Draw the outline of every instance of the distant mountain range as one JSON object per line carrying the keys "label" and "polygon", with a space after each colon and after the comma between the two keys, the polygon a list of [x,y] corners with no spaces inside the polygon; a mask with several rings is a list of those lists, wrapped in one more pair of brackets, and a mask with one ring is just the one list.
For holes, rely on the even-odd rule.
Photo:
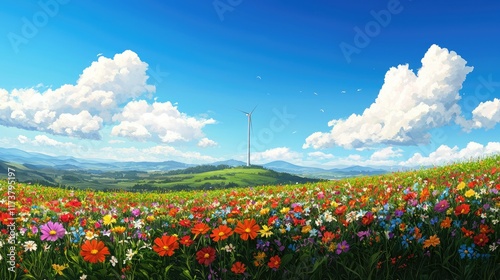
{"label": "distant mountain range", "polygon": [[[49,167],[61,170],[75,170],[90,171],[96,173],[111,171],[141,171],[145,172],[152,171],[167,171],[186,168],[196,166],[196,164],[190,164],[174,161],[152,162],[124,162],[109,160],[99,160],[79,159],[67,156],[51,156],[39,153],[31,152],[26,152],[18,149],[10,148],[0,148],[0,161],[22,164],[31,168],[40,168]],[[307,167],[295,165],[285,161],[274,161],[261,165],[264,167],[279,172],[284,172],[305,177],[328,179],[336,179],[364,175],[373,175],[387,173],[390,171],[383,169],[377,169],[369,167],[357,166],[353,166],[342,168],[325,169],[312,167]],[[221,161],[210,163],[208,165],[221,165],[236,166],[247,165],[244,161],[232,160]]]}

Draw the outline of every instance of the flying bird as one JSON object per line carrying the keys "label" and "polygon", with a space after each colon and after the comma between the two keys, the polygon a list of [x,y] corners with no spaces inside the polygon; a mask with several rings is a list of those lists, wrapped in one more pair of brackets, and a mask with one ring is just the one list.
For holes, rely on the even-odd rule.
{"label": "flying bird", "polygon": [[315,91],[314,94],[314,95],[318,95]]}
{"label": "flying bird", "polygon": [[260,80],[261,80],[261,76],[257,76],[256,78]]}
{"label": "flying bird", "polygon": [[324,113],[324,110],[322,109],[319,110]]}

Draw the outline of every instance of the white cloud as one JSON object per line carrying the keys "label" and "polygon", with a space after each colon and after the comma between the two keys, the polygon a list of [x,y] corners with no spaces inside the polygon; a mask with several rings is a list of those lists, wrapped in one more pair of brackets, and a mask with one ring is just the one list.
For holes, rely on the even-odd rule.
{"label": "white cloud", "polygon": [[[156,102],[149,104],[143,100],[132,100],[155,92],[155,87],[146,83],[149,77],[145,74],[149,65],[139,59],[136,53],[128,50],[109,58],[101,56],[87,68],[83,70],[75,85],[67,84],[55,89],[38,87],[23,89],[14,89],[10,93],[4,89],[0,89],[0,125],[47,132],[53,134],[92,139],[101,139],[100,132],[106,126],[113,126],[112,135],[119,136],[141,141],[146,140],[167,143],[196,140],[204,137],[202,130],[205,125],[216,123],[213,119],[197,118],[189,116],[181,112],[169,102]],[[208,146],[214,143],[202,141]]]}
{"label": "white cloud", "polygon": [[217,146],[217,143],[214,141],[205,137],[206,138],[203,138],[199,141],[197,145],[200,147],[204,147],[202,148],[208,147],[212,147]]}
{"label": "white cloud", "polygon": [[99,132],[105,123],[110,122],[113,114],[119,112],[121,106],[131,99],[155,91],[155,87],[147,84],[148,77],[146,73],[148,65],[140,60],[137,54],[129,50],[116,55],[112,58],[100,57],[82,72],[76,84],[67,84],[55,89],[44,89],[38,86],[33,88],[15,89],[10,92],[0,88],[0,125],[77,137],[95,139],[99,138]]}
{"label": "white cloud", "polygon": [[23,135],[18,135],[17,140],[22,144],[28,144],[39,147],[46,148],[68,148],[73,149],[77,147],[78,146],[73,143],[69,142],[61,142],[51,138],[45,135],[38,135],[33,138],[35,139],[31,139]]}
{"label": "white cloud", "polygon": [[403,150],[399,149],[395,149],[392,147],[387,147],[380,150],[376,151],[371,155],[370,159],[375,161],[379,161],[386,160],[392,158],[401,157],[402,155]]}
{"label": "white cloud", "polygon": [[400,163],[403,166],[422,166],[441,165],[464,160],[479,158],[490,155],[500,153],[500,142],[490,142],[485,146],[475,142],[469,142],[466,147],[460,150],[457,146],[452,147],[452,148],[446,145],[442,145],[426,157],[416,152],[412,157],[407,160]]}
{"label": "white cloud", "polygon": [[215,123],[214,119],[195,118],[182,113],[174,106],[169,102],[160,103],[155,101],[152,105],[143,100],[138,101],[130,101],[124,108],[122,112],[113,116],[113,120],[120,123],[112,128],[112,135],[125,137],[137,140],[150,140],[158,142],[169,143],[180,141],[190,141],[194,139],[199,139],[203,137],[202,128],[206,125]]}
{"label": "white cloud", "polygon": [[481,102],[472,112],[472,120],[466,120],[462,117],[459,117],[457,122],[463,127],[465,131],[469,131],[472,129],[476,129],[481,128],[490,129],[494,128],[496,124],[500,122],[500,99],[496,98],[491,101]]}
{"label": "white cloud", "polygon": [[302,157],[302,154],[297,152],[292,151],[287,147],[277,147],[279,148],[274,148],[261,152],[252,153],[251,156],[252,161],[263,162],[267,162],[279,160],[295,162],[300,161]]}
{"label": "white cloud", "polygon": [[430,137],[429,130],[433,128],[440,127],[448,124],[461,114],[461,108],[457,103],[460,98],[459,92],[467,75],[474,68],[466,66],[466,61],[454,52],[433,44],[421,60],[422,66],[416,75],[407,64],[391,68],[386,74],[384,83],[375,102],[360,115],[353,114],[346,119],[335,119],[329,122],[328,126],[332,127],[330,132],[316,132],[308,136],[302,148],[328,148],[336,145],[346,148],[357,148],[382,144],[395,145],[413,145],[421,143],[428,143]]}
{"label": "white cloud", "polygon": [[89,155],[97,158],[101,158],[123,161],[163,161],[174,160],[188,163],[213,162],[221,160],[221,159],[208,156],[195,152],[185,152],[168,145],[157,145],[157,146],[142,148],[131,147],[127,148],[119,148],[105,147],[100,149],[94,153],[90,153]]}

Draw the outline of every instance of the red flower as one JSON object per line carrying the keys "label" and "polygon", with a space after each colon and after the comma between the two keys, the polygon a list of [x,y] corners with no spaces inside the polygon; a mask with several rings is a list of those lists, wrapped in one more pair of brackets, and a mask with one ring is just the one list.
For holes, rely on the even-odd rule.
{"label": "red flower", "polygon": [[260,230],[260,226],[258,225],[254,219],[249,220],[247,218],[243,223],[239,222],[237,224],[237,228],[233,231],[239,234],[241,239],[246,241],[250,236],[250,239],[255,239],[257,236],[258,230]]}
{"label": "red flower", "polygon": [[185,246],[189,246],[193,244],[195,242],[189,237],[191,236],[183,236],[180,241],[181,244]]}
{"label": "red flower", "polygon": [[280,257],[276,255],[276,256],[271,257],[268,263],[268,267],[272,269],[276,269],[275,270],[279,268],[281,263],[281,261]]}
{"label": "red flower", "polygon": [[372,212],[368,212],[363,216],[362,220],[362,224],[366,226],[370,224],[371,224],[374,219],[374,216]]}
{"label": "red flower", "polygon": [[179,248],[179,244],[177,241],[178,238],[175,236],[171,236],[165,235],[160,238],[156,238],[154,241],[155,244],[152,249],[160,256],[164,256],[166,255],[171,256],[173,255],[175,250]]}
{"label": "red flower", "polygon": [[202,235],[206,233],[210,230],[210,227],[207,225],[203,223],[196,223],[192,229],[191,228],[191,233],[195,234],[196,235]]}
{"label": "red flower", "polygon": [[210,265],[215,259],[216,257],[216,252],[214,248],[210,247],[205,247],[197,252],[196,254],[196,258],[199,263],[206,266]]}
{"label": "red flower", "polygon": [[10,225],[14,220],[12,216],[7,213],[1,213],[0,218],[0,222],[1,220],[2,224],[6,225]]}
{"label": "red flower", "polygon": [[66,213],[68,214],[63,214],[60,216],[60,220],[65,223],[68,223],[72,222],[75,218],[75,216],[71,213]]}
{"label": "red flower", "polygon": [[347,208],[347,206],[346,205],[342,205],[342,206],[337,207],[335,211],[335,214],[341,216],[339,215],[343,215],[346,212]]}
{"label": "red flower", "polygon": [[210,236],[212,239],[212,240],[216,242],[222,240],[226,239],[233,234],[233,230],[225,225],[220,225],[219,227],[215,228]]}
{"label": "red flower", "polygon": [[482,247],[486,245],[488,243],[489,239],[486,234],[482,233],[476,235],[473,240],[474,240],[474,243],[479,246]]}
{"label": "red flower", "polygon": [[191,227],[191,221],[187,219],[182,219],[184,220],[180,220],[179,223],[181,226],[186,227]]}
{"label": "red flower", "polygon": [[231,271],[236,274],[243,274],[245,272],[246,268],[246,266],[242,263],[238,261],[233,264],[231,268]]}
{"label": "red flower", "polygon": [[465,215],[469,213],[470,209],[470,206],[467,204],[461,204],[456,207],[454,212],[457,216],[461,215]]}

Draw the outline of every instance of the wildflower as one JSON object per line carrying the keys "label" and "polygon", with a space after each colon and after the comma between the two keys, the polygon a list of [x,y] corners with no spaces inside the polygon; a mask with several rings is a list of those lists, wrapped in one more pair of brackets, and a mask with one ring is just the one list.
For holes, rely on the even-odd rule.
{"label": "wildflower", "polygon": [[180,243],[185,246],[189,246],[193,244],[195,242],[189,237],[191,236],[184,236],[180,239]]}
{"label": "wildflower", "polygon": [[301,232],[304,234],[310,233],[308,232],[313,228],[309,225],[306,225],[302,227]]}
{"label": "wildflower", "polygon": [[470,206],[467,204],[459,204],[455,209],[455,215],[459,216],[460,215],[464,215],[468,214],[470,210]]}
{"label": "wildflower", "polygon": [[441,213],[445,211],[449,208],[449,204],[447,200],[442,200],[435,204],[434,211]]}
{"label": "wildflower", "polygon": [[231,268],[231,271],[236,274],[243,274],[246,270],[246,266],[242,263],[238,261],[233,264]]}
{"label": "wildflower", "polygon": [[41,226],[40,229],[42,233],[41,238],[42,241],[55,241],[59,239],[64,237],[65,233],[65,230],[62,224],[56,222],[56,223],[49,221],[48,223]]}
{"label": "wildflower", "polygon": [[23,243],[25,244],[23,245],[25,249],[25,251],[36,251],[37,249],[37,245],[34,241],[30,240]]}
{"label": "wildflower", "polygon": [[91,263],[104,262],[105,258],[105,256],[110,254],[109,250],[108,249],[102,241],[98,241],[94,239],[95,240],[86,240],[84,244],[81,247],[80,255],[84,258],[84,260],[89,262]]}
{"label": "wildflower", "polygon": [[366,226],[367,226],[372,223],[373,219],[374,221],[374,216],[372,212],[367,212],[362,218],[362,224]]}
{"label": "wildflower", "polygon": [[199,263],[206,266],[210,265],[216,258],[216,252],[214,248],[210,247],[205,247],[197,252],[196,254],[196,258]]}
{"label": "wildflower", "polygon": [[179,248],[179,244],[177,241],[177,237],[175,236],[171,236],[165,235],[160,238],[156,238],[154,241],[155,244],[152,249],[160,256],[164,256],[166,255],[171,256],[173,255],[175,250]]}
{"label": "wildflower", "polygon": [[429,237],[430,238],[426,240],[425,239],[423,248],[427,248],[431,246],[435,247],[440,244],[440,240],[438,236],[437,238],[437,235],[433,235]]}
{"label": "wildflower", "polygon": [[103,224],[107,226],[108,225],[113,225],[111,224],[116,223],[116,219],[112,217],[112,216],[108,214],[103,217]]}
{"label": "wildflower", "polygon": [[477,235],[473,238],[474,243],[479,246],[482,247],[486,245],[488,243],[489,239],[486,234],[482,233],[481,233]]}
{"label": "wildflower", "polygon": [[67,264],[65,265],[52,264],[52,267],[58,275],[63,275],[63,270],[67,268],[68,267],[70,267]]}
{"label": "wildflower", "polygon": [[476,192],[474,190],[470,189],[466,191],[464,195],[468,198],[476,195]]}
{"label": "wildflower", "polygon": [[192,229],[191,228],[191,233],[195,234],[195,237],[199,235],[202,235],[206,233],[210,230],[210,227],[207,225],[203,223],[196,223]]}
{"label": "wildflower", "polygon": [[239,222],[237,224],[237,228],[233,231],[239,234],[241,239],[246,241],[250,236],[250,239],[255,239],[257,236],[257,231],[260,230],[260,226],[258,225],[254,219],[249,220],[245,219],[243,223]]}
{"label": "wildflower", "polygon": [[465,187],[465,183],[464,182],[460,182],[458,186],[457,185],[457,190],[461,190]]}
{"label": "wildflower", "polygon": [[87,279],[87,275],[86,274],[82,274],[80,277],[80,280],[86,280]]}
{"label": "wildflower", "polygon": [[125,264],[125,261],[131,261],[133,257],[133,256],[137,253],[135,252],[131,249],[127,249],[126,256],[126,258],[124,262]]}
{"label": "wildflower", "polygon": [[268,263],[268,267],[274,270],[278,269],[279,268],[281,264],[281,260],[279,256],[275,255],[276,256],[271,257]]}
{"label": "wildflower", "polygon": [[118,259],[114,256],[112,256],[110,260],[110,262],[113,267],[118,263]]}
{"label": "wildflower", "polygon": [[215,228],[210,236],[211,237],[213,241],[217,242],[218,241],[224,240],[226,239],[233,234],[233,230],[225,225],[220,225],[219,227]]}
{"label": "wildflower", "polygon": [[492,253],[493,252],[499,247],[494,243],[490,245],[489,244],[489,249]]}
{"label": "wildflower", "polygon": [[236,248],[235,248],[233,244],[230,244],[226,245],[221,249],[224,250],[229,253],[232,252],[234,252]]}
{"label": "wildflower", "polygon": [[468,258],[470,258],[471,259],[474,252],[474,244],[468,248],[466,244],[462,244],[458,250],[461,259]]}
{"label": "wildflower", "polygon": [[60,216],[60,220],[65,223],[69,223],[73,221],[75,218],[75,216],[71,213],[65,213],[67,214],[63,214]]}
{"label": "wildflower", "polygon": [[340,255],[342,253],[348,252],[350,247],[348,243],[345,240],[341,242],[337,245],[336,254]]}
{"label": "wildflower", "polygon": [[125,232],[126,228],[122,226],[117,226],[112,228],[112,232],[116,233],[117,234],[123,234]]}
{"label": "wildflower", "polygon": [[443,228],[450,228],[451,226],[452,219],[448,217],[447,217],[441,222],[440,227]]}
{"label": "wildflower", "polygon": [[263,225],[261,230],[259,230],[260,236],[265,238],[269,238],[273,233],[270,228],[266,225]]}

